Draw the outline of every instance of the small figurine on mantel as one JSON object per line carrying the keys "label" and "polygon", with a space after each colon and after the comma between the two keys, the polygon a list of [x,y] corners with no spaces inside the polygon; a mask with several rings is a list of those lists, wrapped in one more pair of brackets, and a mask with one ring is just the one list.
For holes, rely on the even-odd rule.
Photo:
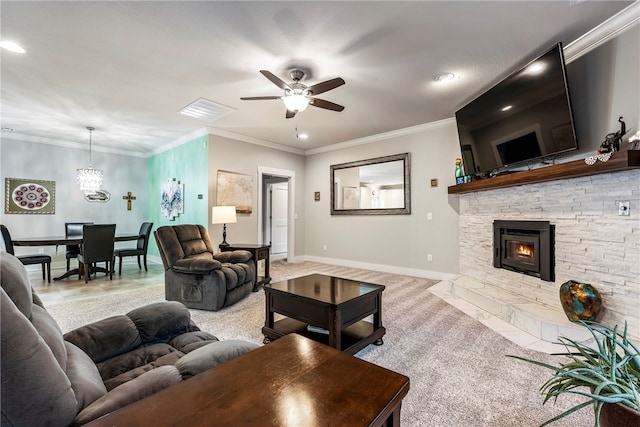
{"label": "small figurine on mantel", "polygon": [[614,151],[620,151],[620,142],[622,141],[622,137],[626,134],[626,125],[621,115],[618,120],[621,125],[620,130],[614,133],[610,133],[606,135],[605,140],[598,149],[598,154],[610,153]]}

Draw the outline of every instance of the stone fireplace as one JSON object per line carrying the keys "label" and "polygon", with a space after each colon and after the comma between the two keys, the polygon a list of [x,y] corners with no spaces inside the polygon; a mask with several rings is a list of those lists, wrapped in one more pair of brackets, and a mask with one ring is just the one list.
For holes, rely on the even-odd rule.
{"label": "stone fireplace", "polygon": [[[571,279],[591,284],[597,288],[603,297],[603,309],[598,320],[609,325],[628,323],[630,335],[640,338],[640,170],[633,169],[601,174],[569,178],[503,188],[496,188],[459,194],[459,217],[460,275],[447,283],[447,292],[541,340],[555,342],[558,336],[578,337],[573,334],[585,330],[569,322],[561,308],[558,295],[560,285]],[[547,281],[530,274],[524,274],[495,266],[494,237],[493,221],[545,221],[555,228],[554,258],[555,262],[554,274]],[[618,216],[618,201],[629,200],[632,207],[630,216]]]}

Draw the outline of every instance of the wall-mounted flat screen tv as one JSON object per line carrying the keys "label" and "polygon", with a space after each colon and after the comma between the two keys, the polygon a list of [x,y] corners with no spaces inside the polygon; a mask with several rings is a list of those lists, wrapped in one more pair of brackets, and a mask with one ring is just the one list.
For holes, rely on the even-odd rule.
{"label": "wall-mounted flat screen tv", "polygon": [[501,172],[513,167],[534,163],[578,148],[569,95],[562,44],[558,44],[519,70],[510,75],[456,112],[456,118],[461,149],[466,175],[479,175]]}

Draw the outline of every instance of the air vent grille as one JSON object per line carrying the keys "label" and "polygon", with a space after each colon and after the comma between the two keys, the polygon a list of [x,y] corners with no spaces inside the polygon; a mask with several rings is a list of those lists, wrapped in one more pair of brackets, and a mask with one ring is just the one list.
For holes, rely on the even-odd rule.
{"label": "air vent grille", "polygon": [[179,113],[181,114],[208,121],[215,121],[237,110],[236,109],[219,104],[204,98],[199,98],[180,110]]}

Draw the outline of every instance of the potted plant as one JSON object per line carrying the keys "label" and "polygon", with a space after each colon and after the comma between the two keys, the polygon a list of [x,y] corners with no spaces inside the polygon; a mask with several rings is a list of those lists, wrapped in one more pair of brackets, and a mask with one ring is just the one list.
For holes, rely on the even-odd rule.
{"label": "potted plant", "polygon": [[[579,404],[543,423],[541,427],[552,423],[574,412],[590,405],[594,407],[595,427],[618,426],[640,426],[640,349],[628,339],[626,322],[622,334],[618,329],[618,325],[612,328],[593,322],[580,322],[589,330],[595,342],[589,345],[566,338],[558,338],[568,352],[556,354],[569,358],[557,366],[518,356],[508,356],[538,365],[553,371],[553,375],[539,389],[545,396],[543,404],[551,400],[555,401],[562,393],[576,394],[586,397],[587,401]],[[615,417],[610,422],[608,417]]]}

